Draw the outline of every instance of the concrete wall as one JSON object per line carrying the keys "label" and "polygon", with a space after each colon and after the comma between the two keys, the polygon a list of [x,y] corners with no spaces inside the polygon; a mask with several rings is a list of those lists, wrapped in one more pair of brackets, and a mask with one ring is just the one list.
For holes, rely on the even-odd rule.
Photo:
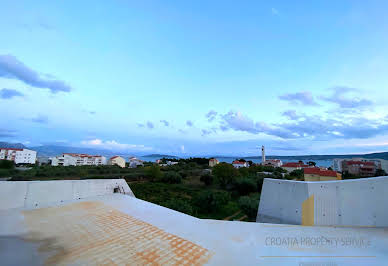
{"label": "concrete wall", "polygon": [[99,196],[113,194],[116,188],[116,193],[123,193],[134,197],[134,195],[124,179],[105,179],[103,180],[73,180],[51,181],[18,181],[14,182],[10,181],[0,181],[0,210],[25,207],[29,208],[34,207],[40,207],[52,203],[82,199],[95,196]]}
{"label": "concrete wall", "polygon": [[256,222],[290,224],[302,224],[302,203],[312,196],[314,196],[314,206],[313,213],[304,215],[313,215],[315,225],[361,226],[384,227],[388,226],[388,195],[386,192],[388,185],[388,176],[380,177],[348,180],[309,182],[272,179],[265,179],[263,186]]}

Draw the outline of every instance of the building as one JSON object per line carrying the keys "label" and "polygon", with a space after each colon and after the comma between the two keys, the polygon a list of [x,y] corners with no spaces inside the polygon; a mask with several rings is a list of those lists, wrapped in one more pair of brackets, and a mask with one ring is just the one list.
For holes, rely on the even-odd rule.
{"label": "building", "polygon": [[138,159],[135,157],[130,157],[129,160],[129,167],[132,168],[137,168],[139,166],[144,166],[144,162],[142,160]]}
{"label": "building", "polygon": [[291,172],[295,170],[299,170],[310,167],[309,165],[306,165],[301,162],[289,162],[284,164],[283,163],[282,168],[288,172]]}
{"label": "building", "polygon": [[375,175],[376,174],[376,170],[378,169],[375,163],[370,161],[365,161],[345,160],[343,161],[342,162],[342,168],[343,172],[346,172],[352,175],[360,177],[371,177]]}
{"label": "building", "polygon": [[37,152],[32,150],[27,149],[5,148],[0,148],[0,159],[14,161],[15,164],[35,164],[36,162]]}
{"label": "building", "polygon": [[209,165],[210,167],[214,167],[215,165],[219,164],[219,161],[217,160],[218,159],[213,158],[209,159]]}
{"label": "building", "polygon": [[328,170],[316,167],[311,167],[309,168],[304,168],[304,181],[323,181],[336,180],[340,180],[342,179],[342,175],[332,170]]}
{"label": "building", "polygon": [[110,158],[108,162],[108,165],[116,165],[122,168],[125,168],[126,164],[125,166],[125,159],[119,156],[114,156]]}
{"label": "building", "polygon": [[245,167],[249,167],[249,163],[247,162],[245,162],[236,160],[232,162],[233,167],[238,168]]}
{"label": "building", "polygon": [[98,155],[79,154],[73,153],[64,153],[60,156],[58,156],[51,158],[51,165],[54,166],[73,166],[92,165],[105,165],[106,163],[106,157]]}
{"label": "building", "polygon": [[333,169],[338,172],[345,172],[345,169],[344,171],[343,166],[344,162],[351,161],[369,162],[373,162],[375,164],[376,168],[376,170],[379,169],[384,170],[387,174],[388,172],[388,160],[380,159],[375,159],[357,158],[354,158],[350,159],[334,159],[333,162]]}
{"label": "building", "polygon": [[263,165],[266,161],[265,152],[265,148],[263,144],[262,149],[262,163]]}
{"label": "building", "polygon": [[339,172],[343,172],[342,169],[342,162],[347,159],[341,159],[335,158],[337,159],[333,159],[333,170]]}
{"label": "building", "polygon": [[277,159],[269,159],[262,163],[262,165],[266,166],[281,167],[283,164],[281,160]]}

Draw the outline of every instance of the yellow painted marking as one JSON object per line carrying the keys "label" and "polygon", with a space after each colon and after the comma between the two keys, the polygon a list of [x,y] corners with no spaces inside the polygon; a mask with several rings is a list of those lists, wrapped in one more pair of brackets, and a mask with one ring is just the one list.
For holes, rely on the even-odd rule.
{"label": "yellow painted marking", "polygon": [[302,225],[305,226],[313,226],[314,224],[314,195],[312,195],[302,203]]}

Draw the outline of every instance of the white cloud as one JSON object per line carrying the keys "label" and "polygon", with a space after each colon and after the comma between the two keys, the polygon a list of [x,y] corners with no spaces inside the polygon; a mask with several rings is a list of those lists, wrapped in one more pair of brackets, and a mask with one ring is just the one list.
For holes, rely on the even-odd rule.
{"label": "white cloud", "polygon": [[130,150],[143,151],[152,150],[152,148],[144,145],[132,144],[128,144],[120,143],[114,140],[110,140],[104,141],[100,139],[94,139],[90,140],[87,140],[81,141],[81,144],[87,146],[91,147],[95,147],[113,150]]}

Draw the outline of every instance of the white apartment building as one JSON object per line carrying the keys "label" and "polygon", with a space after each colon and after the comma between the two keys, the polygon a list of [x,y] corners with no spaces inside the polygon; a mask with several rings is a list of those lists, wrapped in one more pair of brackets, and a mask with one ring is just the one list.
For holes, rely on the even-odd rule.
{"label": "white apartment building", "polygon": [[108,162],[108,165],[117,165],[121,167],[121,168],[125,168],[126,165],[125,160],[125,159],[119,156],[114,156],[110,158]]}
{"label": "white apartment building", "polygon": [[130,157],[129,160],[129,168],[137,168],[139,166],[144,166],[144,164],[142,160],[138,159],[135,157]]}
{"label": "white apartment building", "polygon": [[346,159],[334,159],[333,162],[333,170],[338,172],[342,172],[342,162]]}
{"label": "white apartment building", "polygon": [[79,154],[71,153],[64,153],[60,156],[58,156],[51,158],[51,165],[54,166],[73,166],[92,165],[105,165],[106,163],[106,157],[98,155]]}
{"label": "white apartment building", "polygon": [[36,160],[37,152],[32,150],[26,149],[5,148],[0,148],[0,159],[14,161],[15,164],[35,164]]}
{"label": "white apartment building", "polygon": [[333,170],[338,172],[342,172],[343,171],[342,167],[342,163],[345,161],[351,161],[349,160],[368,162],[373,162],[376,166],[377,169],[381,169],[388,173],[388,161],[383,159],[375,159],[357,158],[353,158],[349,159],[334,159],[333,162]]}

